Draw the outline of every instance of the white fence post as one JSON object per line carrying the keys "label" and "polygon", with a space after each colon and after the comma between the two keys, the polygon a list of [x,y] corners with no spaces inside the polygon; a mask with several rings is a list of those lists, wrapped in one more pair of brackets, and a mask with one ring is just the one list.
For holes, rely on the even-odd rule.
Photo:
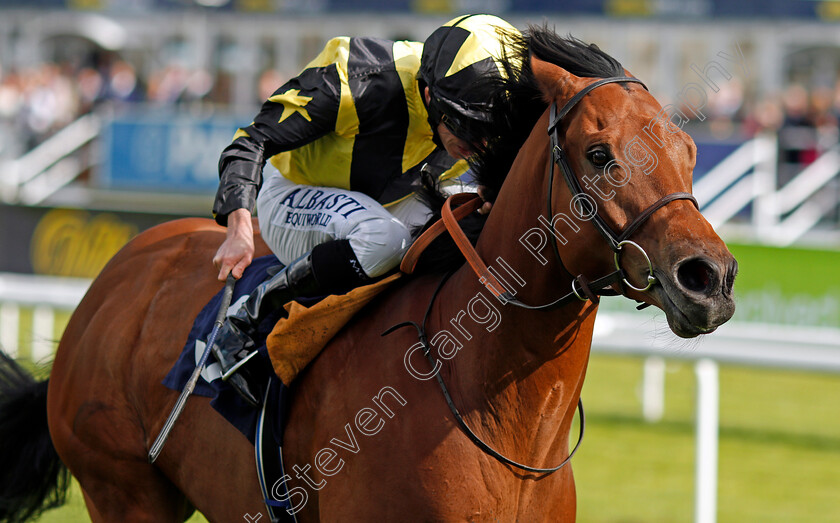
{"label": "white fence post", "polygon": [[644,359],[643,372],[642,405],[643,418],[648,422],[656,422],[661,421],[664,413],[665,379],[665,371],[666,367],[664,358],[656,356],[652,356]]}
{"label": "white fence post", "polygon": [[697,379],[696,459],[695,496],[695,523],[715,523],[717,512],[718,435],[719,431],[719,375],[718,364],[710,359],[702,359],[696,362],[695,370]]}
{"label": "white fence post", "polygon": [[0,303],[0,347],[10,356],[14,358],[18,357],[19,332],[20,314],[18,305],[14,303],[5,303]]}
{"label": "white fence post", "polygon": [[40,305],[35,307],[33,312],[31,346],[31,359],[35,362],[40,362],[45,359],[49,358],[52,354],[55,343],[54,339],[55,318],[54,309],[48,305]]}
{"label": "white fence post", "polygon": [[756,160],[753,178],[753,184],[755,200],[752,210],[752,227],[758,238],[771,239],[774,234],[778,234],[776,228],[780,220],[780,215],[778,205],[777,185],[778,177],[777,169],[778,155],[778,140],[776,134],[760,134],[756,139]]}

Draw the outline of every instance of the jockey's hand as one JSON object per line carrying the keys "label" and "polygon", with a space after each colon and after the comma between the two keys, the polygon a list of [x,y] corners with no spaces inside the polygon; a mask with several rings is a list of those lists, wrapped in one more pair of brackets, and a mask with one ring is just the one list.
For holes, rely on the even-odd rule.
{"label": "jockey's hand", "polygon": [[244,270],[252,262],[255,250],[254,241],[254,234],[251,213],[246,209],[237,209],[228,215],[226,238],[216,253],[213,259],[213,264],[219,271],[218,277],[219,281],[225,281],[230,272],[238,280],[242,275]]}
{"label": "jockey's hand", "polygon": [[487,192],[487,188],[484,186],[478,186],[477,191],[479,195],[484,201],[483,205],[476,211],[480,214],[485,215],[489,213],[494,203],[487,201],[485,196]]}

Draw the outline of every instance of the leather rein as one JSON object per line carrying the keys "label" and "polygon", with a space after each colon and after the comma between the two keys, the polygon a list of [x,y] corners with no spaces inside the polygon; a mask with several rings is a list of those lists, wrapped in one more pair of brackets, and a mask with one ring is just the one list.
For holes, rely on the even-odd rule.
{"label": "leather rein", "polygon": [[[592,281],[581,275],[573,277],[570,292],[549,303],[538,305],[529,305],[515,298],[490,271],[460,227],[457,221],[481,207],[484,201],[475,193],[461,193],[448,197],[441,210],[441,219],[428,228],[414,243],[402,260],[400,271],[409,274],[413,272],[423,250],[440,234],[448,232],[472,269],[479,277],[479,282],[504,303],[531,310],[546,310],[559,308],[575,300],[599,302],[599,295],[608,293],[611,286],[617,283],[643,293],[657,283],[650,258],[640,245],[627,239],[638,229],[660,208],[675,200],[689,200],[699,209],[696,199],[687,192],[671,193],[659,199],[642,212],[620,232],[616,233],[597,212],[588,199],[560,144],[558,128],[563,119],[587,93],[600,86],[611,83],[638,83],[647,88],[639,79],[624,76],[601,79],[590,84],[577,93],[558,111],[555,102],[550,107],[548,133],[550,137],[551,151],[547,168],[547,211],[550,224],[552,216],[552,195],[555,166],[559,168],[573,197],[585,195],[579,200],[596,229],[614,251],[615,271]],[[584,436],[585,420],[582,402],[579,397],[578,408],[580,417],[578,441],[567,458],[555,467],[539,468],[520,464],[502,455],[478,437],[468,426],[453,401],[439,371],[434,374],[449,407],[461,429],[480,449],[501,462],[529,472],[550,474],[565,466],[578,450]],[[620,254],[625,246],[635,247],[644,257],[648,265],[647,281],[645,287],[637,287],[630,283],[621,265]],[[402,327],[413,326],[417,331],[424,353],[434,369],[435,363],[426,334],[426,323],[437,295],[453,272],[443,278],[433,294],[421,324],[411,321],[400,323],[383,332],[382,337]],[[553,242],[555,256],[561,267],[571,275],[563,264],[555,238]]]}

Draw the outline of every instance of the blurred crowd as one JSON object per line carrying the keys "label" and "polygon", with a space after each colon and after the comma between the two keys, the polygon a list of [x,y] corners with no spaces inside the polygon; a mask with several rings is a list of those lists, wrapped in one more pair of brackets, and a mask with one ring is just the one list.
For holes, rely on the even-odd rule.
{"label": "blurred crowd", "polygon": [[840,80],[833,86],[809,86],[799,83],[790,83],[782,93],[773,93],[758,97],[747,96],[744,87],[736,78],[720,86],[721,90],[708,98],[708,107],[703,109],[707,118],[701,122],[687,107],[682,109],[686,115],[693,117],[687,129],[696,138],[710,138],[716,140],[744,141],[762,132],[771,132],[778,135],[781,155],[780,162],[804,165],[810,163],[826,150],[837,144],[840,137]]}
{"label": "blurred crowd", "polygon": [[[226,72],[195,69],[172,63],[140,72],[129,62],[115,55],[93,56],[82,64],[47,63],[20,70],[4,69],[0,63],[0,156],[19,156],[80,116],[104,105],[116,109],[140,102],[154,106],[226,107],[231,101],[232,80]],[[743,141],[762,131],[771,131],[778,134],[785,161],[806,164],[838,142],[838,123],[840,119],[840,81],[834,86],[807,87],[801,84],[790,84],[784,92],[753,99],[737,79],[721,84],[721,90],[708,98],[707,105],[703,108],[706,118],[701,120],[695,116],[686,128],[696,139]],[[253,91],[254,108],[285,81],[276,71],[269,69],[263,73]],[[683,110],[686,115],[694,116],[687,108]]]}
{"label": "blurred crowd", "polygon": [[[104,106],[117,111],[139,102],[152,106],[224,107],[229,104],[230,79],[223,74],[200,69],[193,69],[176,64],[169,64],[142,74],[131,63],[119,58],[111,57],[107,59],[91,60],[82,66],[69,63],[47,63],[17,70],[5,69],[0,63],[0,156],[15,157],[28,151],[65,126],[85,114]],[[264,72],[258,85],[254,89],[254,103],[263,100],[282,83],[278,74],[272,70]]]}

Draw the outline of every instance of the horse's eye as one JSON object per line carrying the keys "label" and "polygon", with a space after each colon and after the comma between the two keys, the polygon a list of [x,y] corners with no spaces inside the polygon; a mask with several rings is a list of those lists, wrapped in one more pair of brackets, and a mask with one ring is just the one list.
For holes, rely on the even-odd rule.
{"label": "horse's eye", "polygon": [[601,148],[597,148],[589,151],[588,156],[591,163],[597,167],[603,167],[609,162],[610,158],[609,154],[605,150]]}

